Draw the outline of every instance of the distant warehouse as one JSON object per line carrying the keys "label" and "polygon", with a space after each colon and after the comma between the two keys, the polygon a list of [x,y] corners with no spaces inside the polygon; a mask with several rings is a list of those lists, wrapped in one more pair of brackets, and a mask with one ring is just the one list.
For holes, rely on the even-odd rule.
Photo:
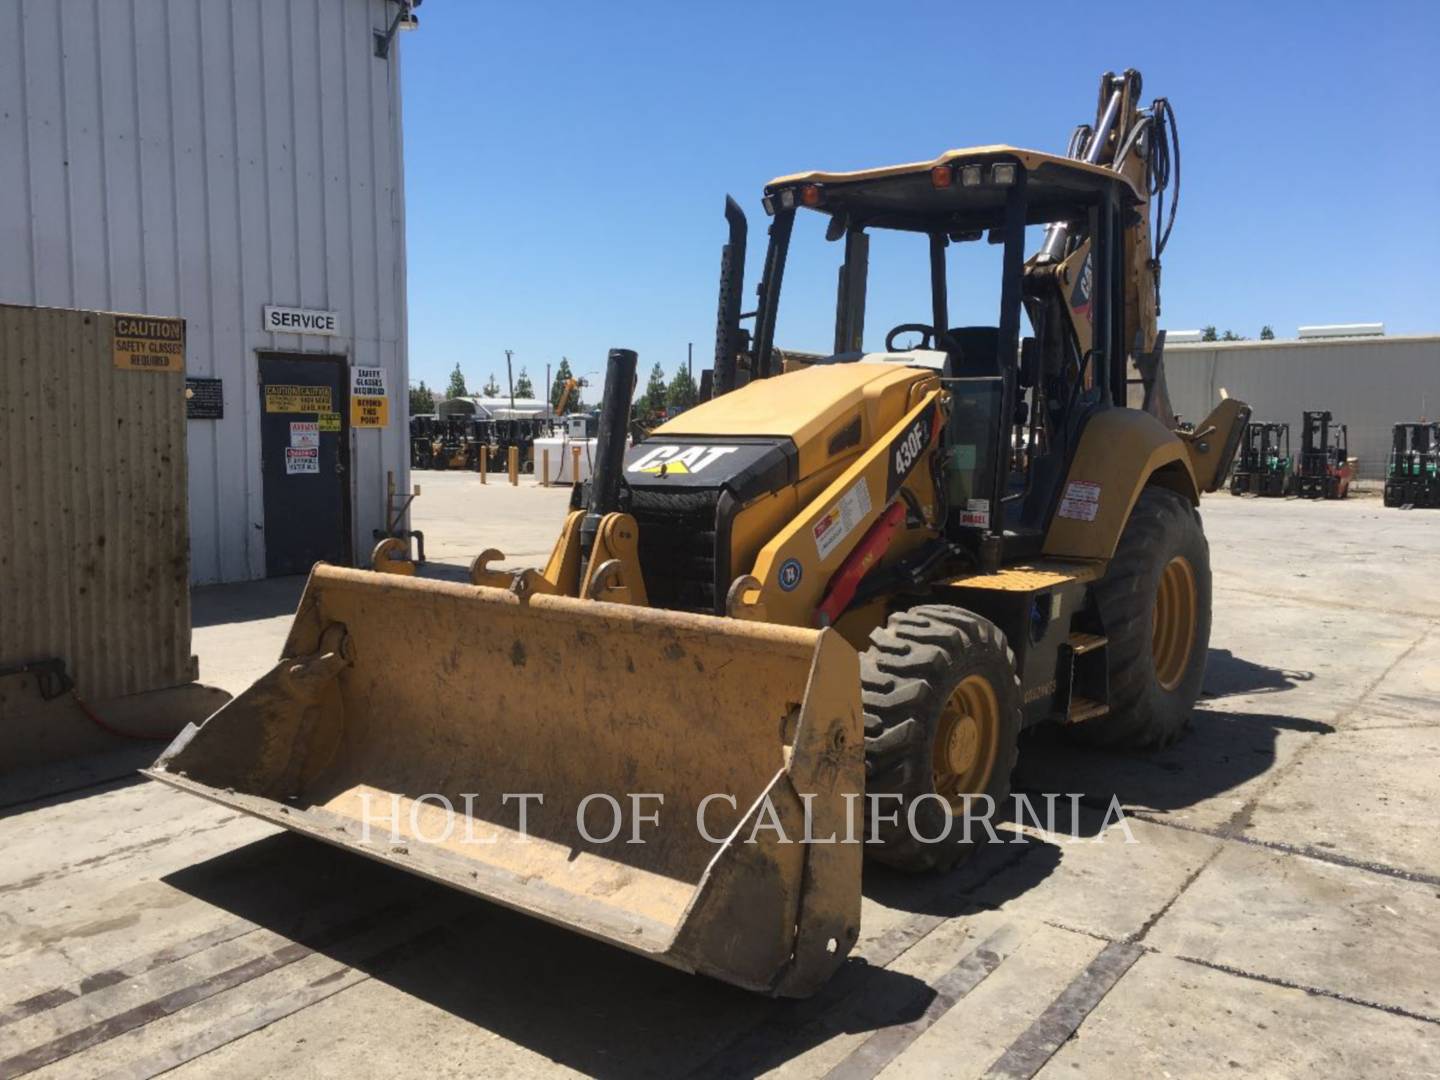
{"label": "distant warehouse", "polygon": [[1223,342],[1191,342],[1187,333],[1167,334],[1165,369],[1173,407],[1182,418],[1195,421],[1207,414],[1223,389],[1251,404],[1254,419],[1290,423],[1293,449],[1298,451],[1302,411],[1327,410],[1348,427],[1349,453],[1358,459],[1358,477],[1375,480],[1384,478],[1394,423],[1440,418],[1440,335],[1385,336],[1374,323],[1346,326],[1301,328],[1299,339]]}
{"label": "distant warehouse", "polygon": [[[398,53],[394,30],[409,21],[408,7],[391,0],[227,0],[223,3],[121,2],[63,3],[14,3],[0,46],[0,303],[107,311],[183,320],[190,580],[211,583],[306,571],[315,559],[363,563],[385,518],[386,472],[407,483],[405,247]],[[71,439],[88,438],[77,416]]]}

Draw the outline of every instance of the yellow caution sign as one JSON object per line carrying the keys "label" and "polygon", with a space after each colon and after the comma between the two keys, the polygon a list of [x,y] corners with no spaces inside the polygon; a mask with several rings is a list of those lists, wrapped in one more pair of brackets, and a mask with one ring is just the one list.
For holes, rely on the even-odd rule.
{"label": "yellow caution sign", "polygon": [[333,409],[332,392],[329,386],[282,384],[265,385],[265,412],[270,413],[331,413]]}
{"label": "yellow caution sign", "polygon": [[323,412],[317,415],[318,426],[318,430],[322,432],[339,432],[341,429],[341,418],[339,412]]}
{"label": "yellow caution sign", "polygon": [[374,428],[388,426],[388,397],[385,369],[378,367],[352,366],[351,371],[351,426],[359,428]]}
{"label": "yellow caution sign", "polygon": [[388,423],[388,399],[384,397],[375,398],[367,397],[363,398],[357,397],[351,399],[351,426],[359,428],[368,427],[385,427]]}
{"label": "yellow caution sign", "polygon": [[113,363],[116,368],[135,371],[184,371],[185,325],[183,319],[117,315],[114,319],[112,346]]}

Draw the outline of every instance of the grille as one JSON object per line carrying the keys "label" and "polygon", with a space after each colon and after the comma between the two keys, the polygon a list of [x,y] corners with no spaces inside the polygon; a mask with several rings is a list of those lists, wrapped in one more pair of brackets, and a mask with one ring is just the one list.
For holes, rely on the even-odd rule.
{"label": "grille", "polygon": [[661,608],[709,614],[717,613],[716,580],[716,511],[719,491],[658,492],[631,488],[629,510],[640,526],[639,555],[650,605]]}

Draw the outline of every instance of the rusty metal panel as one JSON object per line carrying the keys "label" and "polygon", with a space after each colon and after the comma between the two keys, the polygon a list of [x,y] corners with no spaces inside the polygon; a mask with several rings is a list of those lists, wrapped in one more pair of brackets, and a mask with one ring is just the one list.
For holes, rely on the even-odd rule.
{"label": "rusty metal panel", "polygon": [[182,684],[194,678],[190,646],[189,569],[186,476],[183,340],[177,368],[121,366],[115,340],[117,315],[99,312],[0,305],[0,666],[54,657],[63,658],[81,696],[96,701]]}

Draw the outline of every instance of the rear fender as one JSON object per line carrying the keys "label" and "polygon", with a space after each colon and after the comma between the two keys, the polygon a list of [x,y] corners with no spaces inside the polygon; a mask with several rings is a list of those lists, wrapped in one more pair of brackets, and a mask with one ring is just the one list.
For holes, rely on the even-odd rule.
{"label": "rear fender", "polygon": [[1184,442],[1149,413],[1127,408],[1109,408],[1093,416],[1084,427],[1043,546],[1043,554],[1053,557],[1106,560],[1112,556],[1134,505],[1144,487],[1152,483],[1170,488],[1198,506],[1200,490],[1191,457]]}

